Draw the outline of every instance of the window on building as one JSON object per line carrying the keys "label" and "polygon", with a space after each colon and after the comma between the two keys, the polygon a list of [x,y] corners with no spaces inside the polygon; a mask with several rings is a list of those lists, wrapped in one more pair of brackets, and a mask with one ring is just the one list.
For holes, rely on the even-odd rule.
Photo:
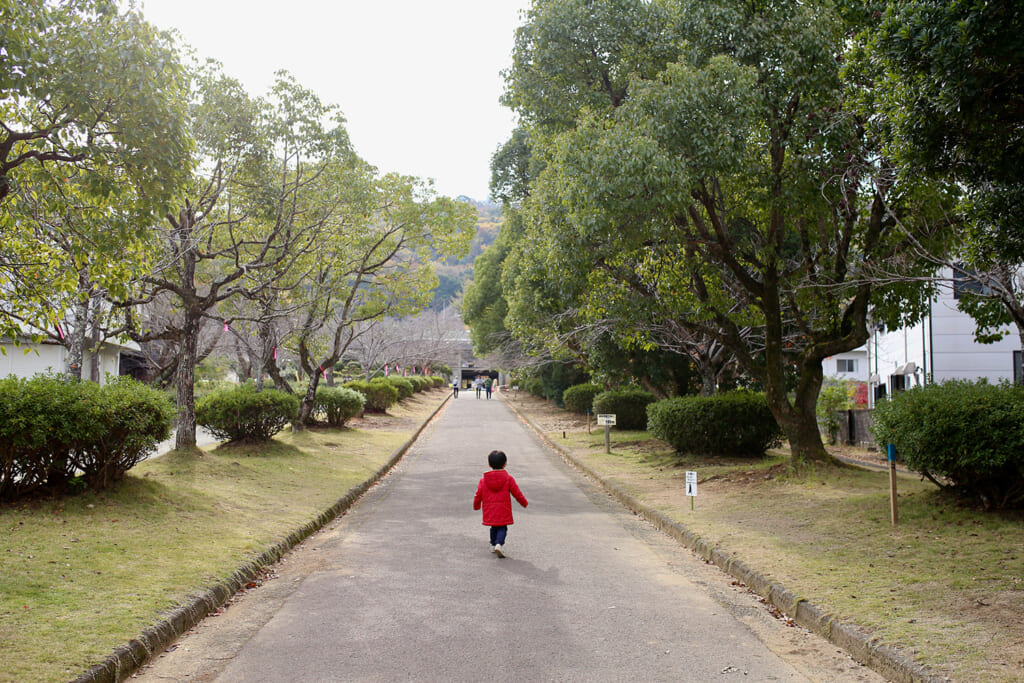
{"label": "window on building", "polygon": [[1022,350],[1016,350],[1012,352],[1013,354],[1013,380],[1015,384],[1024,384],[1024,359],[1022,359]]}
{"label": "window on building", "polygon": [[856,359],[837,359],[837,373],[856,373]]}
{"label": "window on building", "polygon": [[978,275],[973,271],[964,267],[963,264],[956,264],[953,268],[953,293],[954,299],[960,299],[964,293],[972,293],[982,295],[991,295],[992,289],[979,280]]}
{"label": "window on building", "polygon": [[890,375],[890,384],[893,394],[900,392],[905,391],[906,387],[906,376],[901,374],[902,375]]}

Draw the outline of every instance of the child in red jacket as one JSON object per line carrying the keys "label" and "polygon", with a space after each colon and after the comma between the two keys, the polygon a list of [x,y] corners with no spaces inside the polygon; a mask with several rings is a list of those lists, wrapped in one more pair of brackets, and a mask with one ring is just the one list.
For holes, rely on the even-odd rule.
{"label": "child in red jacket", "polygon": [[495,450],[488,454],[488,461],[492,470],[484,474],[480,481],[474,498],[473,509],[479,511],[482,507],[483,525],[490,527],[490,541],[493,553],[500,557],[505,557],[503,547],[506,539],[508,525],[513,523],[511,496],[525,509],[528,503],[512,476],[504,470],[507,460],[506,453]]}

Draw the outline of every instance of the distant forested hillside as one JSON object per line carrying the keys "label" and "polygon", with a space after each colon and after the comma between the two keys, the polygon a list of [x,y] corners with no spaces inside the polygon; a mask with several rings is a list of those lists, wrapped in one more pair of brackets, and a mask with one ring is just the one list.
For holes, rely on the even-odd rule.
{"label": "distant forested hillside", "polygon": [[458,200],[474,204],[478,212],[476,231],[469,254],[461,259],[436,260],[434,264],[439,280],[430,308],[439,311],[452,302],[461,290],[464,283],[472,277],[472,265],[477,256],[488,246],[492,244],[497,237],[501,216],[501,206],[490,202],[480,202],[461,195]]}

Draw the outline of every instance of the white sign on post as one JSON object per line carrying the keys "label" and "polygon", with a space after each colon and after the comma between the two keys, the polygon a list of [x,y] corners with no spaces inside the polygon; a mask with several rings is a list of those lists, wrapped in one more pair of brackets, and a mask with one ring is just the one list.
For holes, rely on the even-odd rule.
{"label": "white sign on post", "polygon": [[685,473],[686,489],[686,496],[697,496],[697,473],[693,471],[688,471]]}
{"label": "white sign on post", "polygon": [[616,426],[616,414],[597,414],[597,426]]}

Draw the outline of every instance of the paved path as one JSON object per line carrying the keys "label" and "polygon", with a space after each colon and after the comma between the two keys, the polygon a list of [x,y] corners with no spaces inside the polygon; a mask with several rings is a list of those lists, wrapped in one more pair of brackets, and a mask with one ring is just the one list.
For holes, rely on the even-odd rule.
{"label": "paved path", "polygon": [[[710,681],[880,680],[810,634],[780,625],[746,592],[599,493],[538,442],[500,398],[485,400],[467,391],[449,404],[397,469],[372,489],[350,512],[286,559],[276,575],[215,619],[210,619],[142,674],[142,680],[219,681]],[[510,529],[504,560],[491,554],[479,513],[470,509],[476,483],[486,468],[486,453],[495,448],[507,451],[510,470],[531,504],[525,511],[514,504],[515,523]]]}
{"label": "paved path", "polygon": [[[203,428],[197,426],[196,435],[196,445],[200,448],[204,446],[217,444],[219,441]],[[172,430],[171,436],[166,440],[160,443],[151,457],[157,457],[173,450],[175,443],[175,432]]]}

